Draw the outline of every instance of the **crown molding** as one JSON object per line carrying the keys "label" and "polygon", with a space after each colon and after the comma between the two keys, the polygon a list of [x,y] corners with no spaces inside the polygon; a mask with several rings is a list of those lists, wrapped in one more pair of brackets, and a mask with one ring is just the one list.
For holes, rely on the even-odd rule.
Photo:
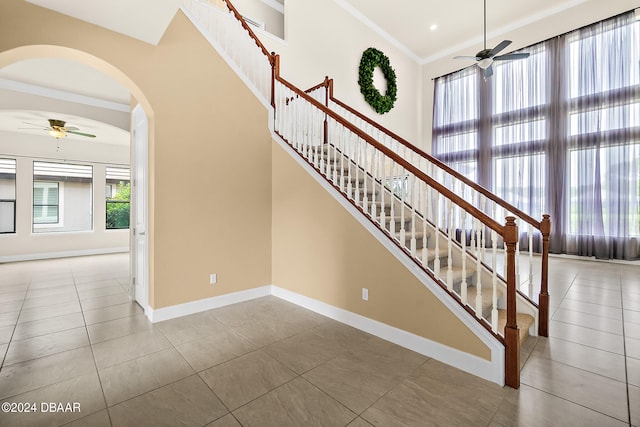
{"label": "crown molding", "polygon": [[419,64],[421,63],[421,59],[416,54],[395,38],[371,20],[345,0],[334,0],[336,4],[342,8],[359,21],[378,35],[403,53],[410,59]]}
{"label": "crown molding", "polygon": [[71,102],[111,110],[130,113],[131,108],[128,104],[124,104],[93,97],[55,89],[47,88],[42,86],[20,82],[4,78],[0,78],[0,88],[23,93]]}

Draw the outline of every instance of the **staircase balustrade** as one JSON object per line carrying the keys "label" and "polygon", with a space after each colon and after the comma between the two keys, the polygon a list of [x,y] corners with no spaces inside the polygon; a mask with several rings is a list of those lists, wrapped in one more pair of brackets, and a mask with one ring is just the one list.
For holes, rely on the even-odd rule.
{"label": "staircase balustrade", "polygon": [[[550,216],[546,215],[539,221],[494,194],[485,188],[467,178],[450,167],[336,98],[333,93],[333,80],[326,77],[323,82],[305,91],[317,100],[327,99],[325,105],[354,125],[401,156],[419,169],[443,183],[451,191],[462,196],[470,203],[490,216],[498,222],[509,216],[515,217],[520,231],[516,245],[516,254],[515,258],[517,291],[534,305],[541,306],[537,334],[548,337],[548,245],[550,230]],[[502,270],[501,279],[506,279],[506,244],[500,237],[498,244],[501,250],[492,253],[491,268],[495,274],[494,258],[499,258],[495,264]],[[540,255],[536,254],[534,242],[539,243]],[[489,238],[486,242],[493,246],[494,240]],[[490,262],[484,256],[484,245],[482,262]],[[522,256],[521,249],[524,245],[526,253]],[[537,275],[540,282],[533,282]]]}
{"label": "staircase balustrade", "polygon": [[[519,332],[516,317],[519,291],[534,306],[539,305],[539,334],[547,336],[548,302],[547,277],[550,222],[548,215],[537,221],[334,97],[332,80],[328,79],[305,92],[280,77],[278,54],[269,53],[229,0],[183,0],[183,10],[263,102],[274,109],[274,131],[320,174],[355,206],[500,341],[505,345],[505,384],[515,388],[519,387]],[[534,239],[540,239],[542,246],[539,288],[535,283]],[[506,307],[506,326],[500,331],[499,322],[501,307]],[[519,281],[520,258],[526,258],[523,283]],[[528,252],[520,257],[520,244],[525,244]]]}

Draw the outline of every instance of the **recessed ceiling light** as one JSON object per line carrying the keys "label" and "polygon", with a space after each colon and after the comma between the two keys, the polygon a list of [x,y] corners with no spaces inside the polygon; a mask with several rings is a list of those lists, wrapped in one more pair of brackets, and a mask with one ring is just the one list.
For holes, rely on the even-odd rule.
{"label": "recessed ceiling light", "polygon": [[434,24],[430,26],[430,30],[433,31],[435,31],[438,27],[438,25],[436,24]]}

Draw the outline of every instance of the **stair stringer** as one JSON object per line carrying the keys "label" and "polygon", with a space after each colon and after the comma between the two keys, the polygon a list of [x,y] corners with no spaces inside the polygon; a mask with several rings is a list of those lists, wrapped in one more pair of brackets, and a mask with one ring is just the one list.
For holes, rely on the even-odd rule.
{"label": "stair stringer", "polygon": [[[433,295],[452,313],[461,321],[463,325],[489,349],[491,356],[491,360],[487,360],[428,339],[404,331],[400,334],[379,332],[384,330],[397,329],[386,325],[386,329],[367,330],[360,322],[348,323],[352,326],[378,336],[382,338],[472,374],[500,385],[504,385],[504,374],[505,352],[504,345],[461,305],[429,275],[423,270],[397,245],[362,212],[358,209],[337,189],[320,174],[285,141],[276,133],[272,132],[272,139],[353,217]],[[331,317],[331,313],[321,312],[321,314]],[[413,339],[406,339],[406,335],[411,335]],[[314,306],[308,306],[310,310],[315,310]],[[344,321],[344,319],[336,318],[336,320]]]}

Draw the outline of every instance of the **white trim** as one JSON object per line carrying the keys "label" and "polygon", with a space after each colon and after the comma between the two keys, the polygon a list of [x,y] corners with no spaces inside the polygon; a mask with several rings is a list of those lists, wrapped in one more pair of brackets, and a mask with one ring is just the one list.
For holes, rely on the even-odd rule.
{"label": "white trim", "polygon": [[151,322],[158,322],[196,313],[258,298],[271,295],[272,285],[267,285],[261,287],[249,289],[213,297],[157,309],[149,307],[144,307],[145,313]]}
{"label": "white trim", "polygon": [[409,57],[412,60],[419,64],[421,63],[421,58],[399,41],[366,16],[356,8],[345,0],[334,0],[337,5],[341,7],[364,25]]}
{"label": "white trim", "polygon": [[285,12],[284,5],[280,3],[275,0],[261,0],[263,3],[280,13],[284,14]]}
{"label": "white trim", "polygon": [[19,82],[3,78],[0,78],[0,88],[44,97],[102,108],[129,113],[130,109],[130,105],[88,96],[82,95],[60,90],[48,88],[31,84]]}
{"label": "white trim", "polygon": [[504,384],[504,346],[459,304],[425,272],[420,268],[396,245],[391,242],[389,238],[366,217],[339,192],[331,185],[305,161],[283,139],[273,132],[272,138],[317,182],[339,203],[392,254],[442,303],[475,335],[489,348],[492,354],[492,372],[490,380],[499,384]]}
{"label": "white trim", "polygon": [[[274,285],[272,289],[272,295],[287,301],[363,331],[403,347],[440,361],[461,370],[490,381],[503,385],[503,381],[496,377],[494,370],[494,365],[499,365],[501,371],[504,365],[504,360],[501,354],[492,354],[493,362],[452,348],[428,339],[346,310],[322,302]],[[496,363],[495,358],[500,359],[500,363]]]}
{"label": "white trim", "polygon": [[[0,263],[37,260],[46,259],[60,258],[108,254],[129,252],[129,246],[125,247],[103,248],[97,249],[93,249],[70,251],[28,254],[4,256],[0,256]],[[15,236],[15,234],[7,234],[7,236]]]}

